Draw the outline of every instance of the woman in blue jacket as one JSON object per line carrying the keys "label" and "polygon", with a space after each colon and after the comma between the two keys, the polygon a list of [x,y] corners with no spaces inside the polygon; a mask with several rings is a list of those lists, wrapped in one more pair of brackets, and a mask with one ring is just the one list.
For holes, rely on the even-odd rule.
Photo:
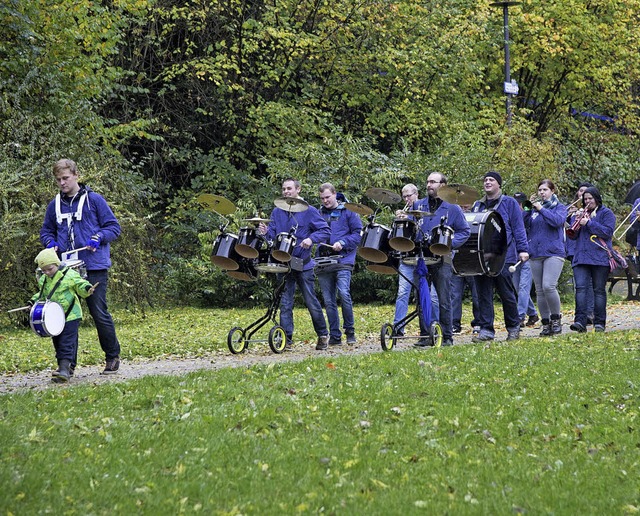
{"label": "woman in blue jacket", "polygon": [[606,324],[606,284],[610,268],[608,252],[600,246],[612,249],[612,238],[616,223],[616,218],[613,212],[602,204],[602,198],[598,188],[590,187],[583,192],[583,204],[588,215],[578,213],[571,222],[580,217],[579,229],[575,237],[576,243],[572,264],[576,286],[576,309],[574,323],[570,326],[571,330],[579,332],[586,332],[587,318],[587,290],[591,279],[594,298],[594,329],[598,332],[604,332]]}
{"label": "woman in blue jacket", "polygon": [[562,333],[562,329],[560,309],[561,303],[557,288],[558,280],[562,271],[565,257],[564,228],[567,212],[566,207],[558,201],[555,184],[550,179],[544,179],[538,185],[538,193],[530,198],[533,210],[525,212],[525,226],[529,235],[529,251],[531,268],[536,290],[537,303],[542,320],[542,329],[541,336],[545,336]]}

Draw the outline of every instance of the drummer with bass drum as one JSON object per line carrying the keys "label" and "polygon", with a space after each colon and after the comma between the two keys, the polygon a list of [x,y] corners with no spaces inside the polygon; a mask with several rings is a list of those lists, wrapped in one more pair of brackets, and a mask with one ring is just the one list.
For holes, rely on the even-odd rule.
{"label": "drummer with bass drum", "polygon": [[[315,290],[314,261],[311,256],[311,246],[328,242],[331,234],[330,228],[317,209],[307,204],[300,196],[301,184],[298,180],[287,178],[282,183],[282,202],[278,202],[271,214],[268,226],[263,223],[259,223],[259,231],[271,242],[281,241],[291,243],[291,271],[284,276],[285,285],[280,303],[280,324],[286,333],[286,349],[291,349],[294,329],[293,310],[296,285],[299,287],[305,304],[312,319],[313,326],[318,338],[316,350],[327,350],[329,337],[327,326],[321,305],[316,296]],[[279,205],[288,206],[292,209],[284,209]],[[293,264],[300,263],[299,267]]]}
{"label": "drummer with bass drum", "polygon": [[507,340],[518,340],[520,332],[520,319],[518,311],[517,294],[512,279],[510,268],[525,262],[529,259],[527,237],[519,204],[514,198],[502,193],[502,177],[497,171],[489,171],[484,176],[483,187],[485,195],[473,205],[471,211],[476,213],[494,210],[502,217],[506,231],[506,244],[507,250],[504,264],[500,272],[496,276],[480,275],[474,276],[478,298],[478,313],[474,315],[480,328],[479,333],[472,338],[473,342],[493,341],[495,337],[494,323],[495,315],[493,299],[495,287],[502,303],[506,329],[508,333]]}
{"label": "drummer with bass drum", "polygon": [[[434,244],[445,247],[437,252],[443,258],[435,263],[428,262],[427,265],[431,281],[435,286],[438,298],[439,310],[439,321],[442,328],[443,337],[442,346],[449,346],[453,344],[453,337],[451,303],[451,293],[450,289],[452,272],[451,257],[453,252],[467,241],[470,235],[470,228],[462,210],[458,205],[449,203],[438,197],[438,190],[447,184],[447,179],[444,174],[437,172],[431,172],[427,179],[427,190],[428,196],[415,202],[413,206],[414,210],[427,212],[431,215],[420,217],[417,221],[417,230],[418,238],[422,235],[430,239],[430,249],[435,253]],[[428,339],[420,339],[415,345],[424,347],[429,344]],[[427,328],[421,328],[421,335],[429,334]],[[441,240],[442,235],[447,238]]]}

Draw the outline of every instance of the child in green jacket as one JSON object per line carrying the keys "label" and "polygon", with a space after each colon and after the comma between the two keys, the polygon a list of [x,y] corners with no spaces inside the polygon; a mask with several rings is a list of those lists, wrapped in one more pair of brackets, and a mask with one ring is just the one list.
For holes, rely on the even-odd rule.
{"label": "child in green jacket", "polygon": [[76,365],[78,346],[78,329],[83,316],[82,310],[78,296],[85,298],[91,295],[94,291],[95,287],[81,277],[77,271],[68,267],[60,267],[61,263],[53,247],[40,251],[35,260],[43,273],[39,280],[40,291],[31,298],[31,303],[47,300],[57,302],[65,312],[65,321],[64,328],[60,334],[51,338],[55,349],[58,368],[53,374],[52,381],[56,383],[66,383],[72,375]]}

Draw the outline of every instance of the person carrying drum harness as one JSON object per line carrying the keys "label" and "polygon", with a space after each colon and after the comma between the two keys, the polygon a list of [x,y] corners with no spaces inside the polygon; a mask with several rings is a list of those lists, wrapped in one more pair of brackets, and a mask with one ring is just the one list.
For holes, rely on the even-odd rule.
{"label": "person carrying drum harness", "polygon": [[473,204],[471,211],[475,213],[494,210],[502,216],[506,230],[507,253],[503,268],[497,276],[479,275],[474,277],[478,298],[478,313],[474,315],[480,327],[480,333],[472,338],[473,342],[493,341],[495,337],[494,323],[495,317],[493,298],[495,287],[502,302],[506,329],[508,333],[507,340],[518,340],[520,333],[520,319],[518,311],[517,296],[509,267],[514,265],[519,259],[522,264],[528,260],[528,243],[523,220],[518,202],[512,197],[503,194],[501,189],[502,183],[502,177],[498,172],[490,171],[484,175],[483,185],[485,196]]}
{"label": "person carrying drum harness", "polygon": [[331,236],[328,244],[322,244],[317,247],[316,254],[316,266],[315,270],[323,297],[329,325],[329,345],[342,345],[342,337],[337,302],[337,296],[341,301],[344,330],[346,336],[347,344],[356,344],[354,315],[350,289],[352,272],[355,261],[357,247],[360,241],[362,228],[362,222],[357,214],[346,209],[343,202],[338,203],[338,194],[334,186],[330,183],[323,183],[319,189],[321,204],[320,213],[327,223],[331,231]]}
{"label": "person carrying drum harness", "polygon": [[40,290],[30,300],[31,305],[44,300],[55,302],[61,306],[65,316],[65,323],[62,332],[56,336],[52,336],[58,367],[52,374],[52,381],[56,383],[66,383],[73,374],[77,362],[78,340],[78,329],[83,316],[81,307],[78,297],[87,298],[93,294],[96,287],[82,278],[78,272],[68,267],[60,267],[61,263],[54,249],[50,248],[42,251],[38,254],[35,260],[43,273],[39,281]]}
{"label": "person carrying drum harness", "polygon": [[79,182],[79,178],[76,163],[69,159],[61,159],[53,165],[53,173],[60,191],[47,207],[42,228],[40,232],[40,242],[47,248],[51,248],[60,253],[83,247],[77,257],[85,262],[87,271],[87,279],[91,284],[100,283],[94,295],[87,299],[88,308],[95,323],[101,348],[105,352],[106,364],[102,374],[112,374],[118,371],[120,363],[120,344],[117,338],[113,319],[108,309],[107,300],[108,270],[111,266],[110,243],[120,236],[121,229],[116,217],[104,198]]}

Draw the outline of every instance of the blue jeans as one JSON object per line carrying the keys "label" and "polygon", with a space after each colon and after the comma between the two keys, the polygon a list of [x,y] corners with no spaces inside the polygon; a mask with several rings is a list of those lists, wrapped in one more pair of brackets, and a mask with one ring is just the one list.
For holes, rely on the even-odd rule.
{"label": "blue jeans", "polygon": [[530,295],[532,283],[532,274],[530,262],[526,261],[518,267],[512,275],[513,284],[517,291],[518,309],[520,320],[523,320],[527,315],[532,316],[537,315],[536,309]]}
{"label": "blue jeans", "polygon": [[317,274],[319,284],[323,297],[329,325],[329,334],[333,339],[340,340],[342,336],[340,329],[340,320],[337,303],[337,296],[341,299],[341,304],[345,335],[355,335],[355,324],[353,312],[353,305],[350,292],[350,287],[352,271],[348,269],[325,273],[325,272]]}
{"label": "blue jeans", "polygon": [[108,270],[95,270],[93,271],[87,271],[87,279],[92,285],[99,281],[99,284],[92,295],[86,298],[87,305],[96,327],[100,345],[105,354],[107,360],[119,357],[121,349],[117,338],[113,319],[108,309],[107,300]]}
{"label": "blue jeans", "polygon": [[293,271],[285,275],[285,283],[280,304],[280,324],[284,330],[288,341],[292,340],[294,329],[293,312],[296,284],[300,289],[304,302],[311,316],[315,332],[319,337],[328,335],[327,327],[321,305],[316,296],[314,282],[315,284],[315,277],[313,269],[301,272]]}
{"label": "blue jeans", "polygon": [[[399,275],[398,288],[395,309],[394,320],[393,322],[394,326],[407,315],[409,302],[413,285],[417,287],[419,279],[415,273],[415,266],[402,263],[399,266]],[[432,304],[432,319],[439,320],[439,308],[438,295],[432,283],[430,293]],[[409,279],[408,281],[405,277]]]}
{"label": "blue jeans", "polygon": [[478,311],[476,318],[480,327],[481,334],[495,336],[494,322],[495,318],[494,303],[494,286],[502,302],[505,325],[508,331],[519,330],[521,320],[518,314],[517,296],[508,267],[513,264],[505,264],[501,272],[497,276],[493,277],[482,275],[474,276],[478,298]]}
{"label": "blue jeans", "polygon": [[[478,307],[477,293],[476,292],[475,283],[472,277],[468,276],[459,276],[452,273],[450,290],[451,294],[451,302],[452,324],[453,327],[461,327],[462,307],[465,288],[465,285],[468,285],[470,290],[472,299],[473,313],[477,313]],[[475,318],[471,322],[471,326],[477,326]]]}
{"label": "blue jeans", "polygon": [[606,326],[606,304],[607,300],[606,289],[606,284],[609,273],[609,267],[598,265],[576,265],[573,268],[576,291],[576,297],[575,322],[587,326],[588,310],[588,298],[590,293],[593,293],[594,307],[594,325]]}

